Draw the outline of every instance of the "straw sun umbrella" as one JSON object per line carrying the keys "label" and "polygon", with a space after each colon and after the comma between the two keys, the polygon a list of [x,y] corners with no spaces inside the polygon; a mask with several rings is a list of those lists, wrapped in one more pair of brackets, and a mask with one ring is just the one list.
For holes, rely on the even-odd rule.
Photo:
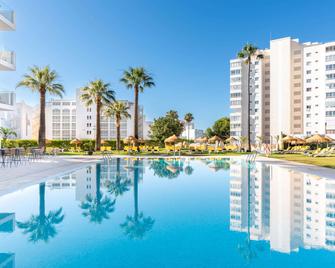
{"label": "straw sun umbrella", "polygon": [[232,137],[227,138],[225,141],[225,142],[230,143],[238,142],[239,141],[235,138],[231,136]]}
{"label": "straw sun umbrella", "polygon": [[75,146],[77,150],[77,146],[81,144],[81,141],[80,140],[76,138],[76,139],[70,141],[71,146],[72,145],[76,145]]}
{"label": "straw sun umbrella", "polygon": [[298,139],[292,136],[287,136],[285,137],[281,140],[285,143],[292,143],[297,142]]}
{"label": "straw sun umbrella", "polygon": [[329,137],[325,137],[318,134],[316,134],[311,137],[307,138],[306,141],[308,143],[316,143],[318,147],[319,142],[320,143],[329,143],[330,141]]}
{"label": "straw sun umbrella", "polygon": [[222,139],[218,136],[216,135],[212,137],[207,141],[210,143],[215,143],[215,150],[217,150],[218,144],[218,143],[222,141]]}
{"label": "straw sun umbrella", "polygon": [[135,138],[137,137],[131,136],[130,136],[128,137],[125,139],[124,138],[124,143],[127,144],[134,144],[139,141]]}
{"label": "straw sun umbrella", "polygon": [[202,143],[207,143],[208,142],[208,138],[206,137],[202,137],[195,139],[195,142]]}

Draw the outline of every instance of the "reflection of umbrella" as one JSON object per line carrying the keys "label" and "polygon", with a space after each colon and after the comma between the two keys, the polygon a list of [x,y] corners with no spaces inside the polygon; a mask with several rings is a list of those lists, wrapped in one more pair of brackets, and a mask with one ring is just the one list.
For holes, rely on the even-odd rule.
{"label": "reflection of umbrella", "polygon": [[225,141],[225,142],[230,143],[231,143],[239,141],[235,138],[231,136],[232,137],[227,138]]}
{"label": "reflection of umbrella", "polygon": [[165,143],[175,143],[178,139],[179,138],[175,135],[173,135],[164,140]]}
{"label": "reflection of umbrella", "polygon": [[298,139],[292,136],[287,136],[281,140],[285,143],[289,143],[296,142]]}
{"label": "reflection of umbrella", "polygon": [[70,144],[78,145],[82,143],[81,142],[79,139],[75,139],[71,141]]}
{"label": "reflection of umbrella", "polygon": [[306,142],[309,143],[325,143],[330,142],[329,139],[318,134],[316,134],[311,137],[306,139]]}
{"label": "reflection of umbrella", "polygon": [[216,135],[212,137],[208,140],[209,143],[213,143],[222,141],[222,139],[218,136]]}

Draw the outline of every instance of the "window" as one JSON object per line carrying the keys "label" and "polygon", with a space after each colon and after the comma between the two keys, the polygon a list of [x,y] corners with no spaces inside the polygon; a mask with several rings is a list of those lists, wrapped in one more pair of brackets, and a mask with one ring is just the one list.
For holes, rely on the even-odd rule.
{"label": "window", "polygon": [[306,82],[307,83],[311,83],[311,79],[307,79]]}
{"label": "window", "polygon": [[306,97],[307,102],[309,100],[311,100],[311,96],[310,96]]}
{"label": "window", "polygon": [[325,61],[327,62],[331,61],[335,61],[335,54],[333,55],[326,56]]}
{"label": "window", "polygon": [[335,98],[335,92],[327,92],[326,94],[326,98]]}
{"label": "window", "polygon": [[310,57],[311,55],[311,53],[306,53],[306,57]]}
{"label": "window", "polygon": [[306,92],[311,92],[312,88],[308,87],[310,88],[306,88]]}
{"label": "window", "polygon": [[237,70],[231,70],[231,75],[240,75],[241,74],[241,70],[239,69],[235,69]]}
{"label": "window", "polygon": [[306,73],[307,74],[311,74],[311,70],[307,70]]}
{"label": "window", "polygon": [[231,93],[230,96],[232,98],[237,98],[241,97],[241,93]]}
{"label": "window", "polygon": [[301,50],[295,50],[294,53],[294,55],[300,55],[301,54]]}
{"label": "window", "polygon": [[335,111],[326,111],[326,117],[335,117]]}
{"label": "window", "polygon": [[233,62],[230,64],[231,68],[238,67],[239,67],[241,66],[241,62]]}
{"label": "window", "polygon": [[335,51],[335,46],[330,46],[326,47],[326,52],[330,52]]}
{"label": "window", "polygon": [[326,87],[329,89],[335,89],[335,83],[328,83],[330,84],[326,84]]}
{"label": "window", "polygon": [[241,81],[241,77],[233,77],[235,78],[231,78],[231,82],[233,83],[236,82],[240,82]]}
{"label": "window", "polygon": [[330,80],[335,79],[335,73],[331,73],[333,74],[327,74],[326,76],[326,80]]}
{"label": "window", "polygon": [[311,65],[311,61],[307,61],[309,62],[306,62],[306,66],[310,66]]}
{"label": "window", "polygon": [[333,70],[335,70],[335,64],[328,64],[330,65],[326,65],[326,71]]}

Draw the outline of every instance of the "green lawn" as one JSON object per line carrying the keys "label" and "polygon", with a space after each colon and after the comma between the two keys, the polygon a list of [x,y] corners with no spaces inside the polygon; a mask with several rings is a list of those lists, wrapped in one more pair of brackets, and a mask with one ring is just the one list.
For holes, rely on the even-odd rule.
{"label": "green lawn", "polygon": [[273,154],[268,157],[279,159],[296,162],[324,167],[333,168],[335,169],[335,155],[334,155],[330,157],[313,157],[307,156],[300,154]]}

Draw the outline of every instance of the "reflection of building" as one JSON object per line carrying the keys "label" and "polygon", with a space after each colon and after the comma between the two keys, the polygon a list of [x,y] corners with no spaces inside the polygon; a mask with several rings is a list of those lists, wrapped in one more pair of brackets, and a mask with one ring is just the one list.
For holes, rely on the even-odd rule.
{"label": "reflection of building", "polygon": [[51,189],[66,189],[75,188],[76,186],[76,172],[74,172],[69,174],[55,178],[56,179],[49,180],[46,182],[46,186]]}
{"label": "reflection of building", "polygon": [[7,268],[14,268],[15,266],[15,254],[13,253],[0,253],[0,267]]}
{"label": "reflection of building", "polygon": [[330,250],[335,250],[335,180],[332,180],[290,170],[277,166],[272,166],[268,167],[260,163],[256,163],[254,168],[250,169],[250,179],[248,183],[248,167],[243,163],[235,162],[231,164],[230,197],[230,229],[234,231],[245,232],[250,231],[250,240],[269,240],[271,249],[283,253],[289,253],[293,251],[298,251],[300,247],[307,248],[322,248]]}
{"label": "reflection of building", "polygon": [[250,169],[250,180],[248,177],[248,164],[241,162],[235,162],[230,165],[231,174],[230,172],[231,179],[230,182],[230,226],[231,230],[246,232],[248,231],[248,226],[249,224],[250,237],[254,240],[262,240],[267,239],[269,231],[269,210],[270,194],[269,167],[265,166],[260,163],[255,163],[256,167]]}
{"label": "reflection of building", "polygon": [[76,181],[76,200],[79,201],[84,201],[87,195],[91,195],[95,197],[97,189],[96,180],[96,165],[92,165],[74,172],[75,173]]}
{"label": "reflection of building", "polygon": [[13,232],[15,228],[15,213],[0,213],[0,232]]}

